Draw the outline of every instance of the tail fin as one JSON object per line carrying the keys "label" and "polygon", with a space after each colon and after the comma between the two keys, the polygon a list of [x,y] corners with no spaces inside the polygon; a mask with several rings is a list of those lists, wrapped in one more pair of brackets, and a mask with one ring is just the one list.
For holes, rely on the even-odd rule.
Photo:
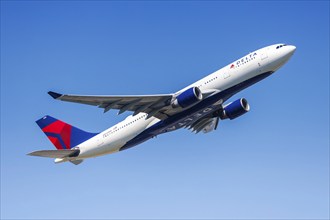
{"label": "tail fin", "polygon": [[75,127],[64,122],[54,118],[50,116],[44,116],[44,117],[36,121],[38,125],[46,135],[48,138],[58,150],[66,149],[70,149],[89,139],[98,134],[99,133],[89,133]]}

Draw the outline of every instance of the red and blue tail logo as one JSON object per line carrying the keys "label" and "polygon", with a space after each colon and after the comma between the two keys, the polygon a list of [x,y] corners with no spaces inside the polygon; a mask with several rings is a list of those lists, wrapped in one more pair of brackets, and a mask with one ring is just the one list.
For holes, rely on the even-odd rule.
{"label": "red and blue tail logo", "polygon": [[91,138],[98,134],[99,133],[89,133],[75,127],[64,122],[54,118],[50,116],[44,116],[44,117],[36,121],[38,125],[58,150],[65,149],[70,149]]}

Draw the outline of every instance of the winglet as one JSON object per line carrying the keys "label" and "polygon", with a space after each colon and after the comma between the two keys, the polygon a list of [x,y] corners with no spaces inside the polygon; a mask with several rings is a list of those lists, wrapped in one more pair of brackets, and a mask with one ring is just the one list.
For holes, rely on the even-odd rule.
{"label": "winglet", "polygon": [[62,94],[50,91],[47,93],[54,98],[55,99],[56,99],[62,96]]}

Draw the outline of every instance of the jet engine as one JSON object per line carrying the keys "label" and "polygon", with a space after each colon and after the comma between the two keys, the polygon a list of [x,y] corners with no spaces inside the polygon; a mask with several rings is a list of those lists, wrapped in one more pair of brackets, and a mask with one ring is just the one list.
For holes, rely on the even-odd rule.
{"label": "jet engine", "polygon": [[194,104],[195,104],[201,100],[203,96],[199,88],[197,87],[193,87],[191,88],[190,88],[178,95],[172,103],[172,106],[175,108],[179,107],[184,108],[185,108]]}
{"label": "jet engine", "polygon": [[225,119],[228,118],[231,120],[236,118],[244,114],[250,110],[250,107],[246,99],[245,98],[241,98],[225,106],[224,109],[222,116],[221,114],[221,119]]}

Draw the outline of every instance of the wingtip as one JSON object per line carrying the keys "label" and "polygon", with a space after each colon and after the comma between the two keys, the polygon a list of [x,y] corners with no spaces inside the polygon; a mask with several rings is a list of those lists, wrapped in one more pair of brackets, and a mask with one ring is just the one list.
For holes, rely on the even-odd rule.
{"label": "wingtip", "polygon": [[35,152],[36,151],[28,153],[27,152],[26,156],[36,156],[34,154]]}
{"label": "wingtip", "polygon": [[52,98],[57,99],[62,96],[62,94],[50,91],[48,93]]}

